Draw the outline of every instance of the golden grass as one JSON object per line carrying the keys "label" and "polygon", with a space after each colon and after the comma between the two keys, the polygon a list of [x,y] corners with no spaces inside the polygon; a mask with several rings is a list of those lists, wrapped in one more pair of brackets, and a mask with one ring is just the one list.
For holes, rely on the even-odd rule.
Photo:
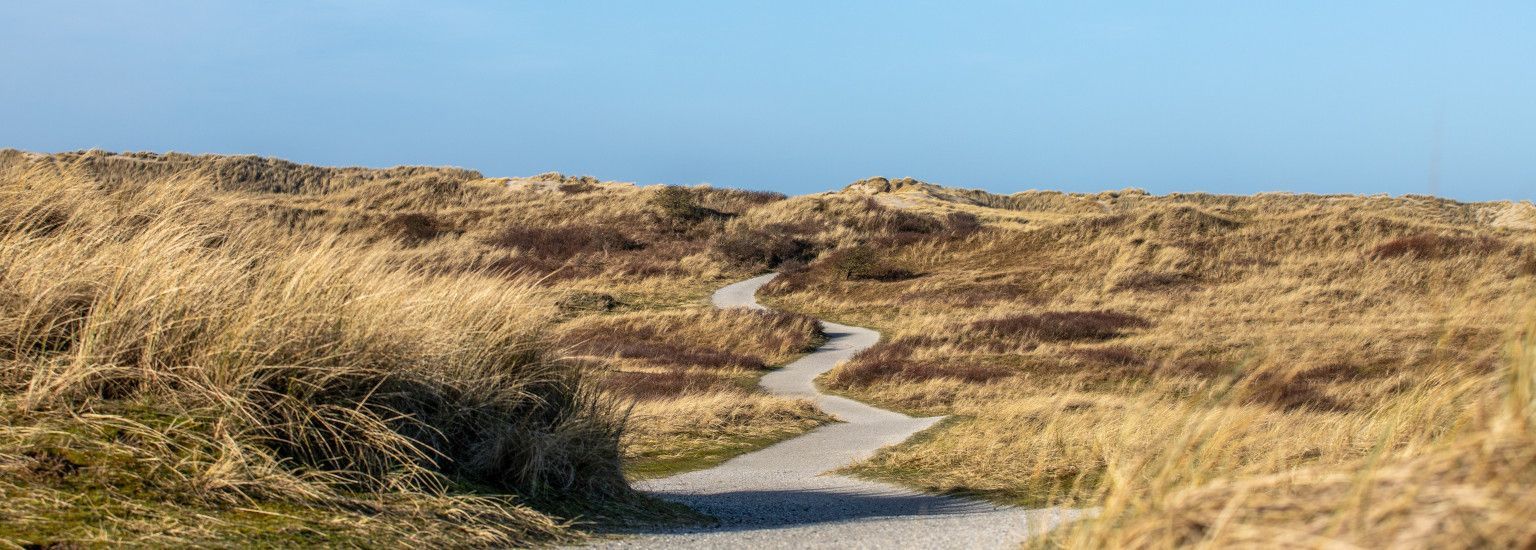
{"label": "golden grass", "polygon": [[[1302,471],[1347,472],[1389,459],[1455,470],[1458,452],[1475,464],[1482,456],[1452,444],[1476,422],[1473,411],[1498,394],[1503,342],[1531,296],[1533,234],[1508,214],[1530,205],[1464,204],[1426,198],[1149,196],[1139,192],[1070,196],[1027,193],[999,199],[906,183],[871,189],[862,181],[851,192],[904,198],[885,207],[917,212],[1008,210],[1010,216],[977,215],[987,227],[964,236],[921,230],[905,238],[870,236],[845,245],[875,246],[884,270],[909,273],[898,279],[850,275],[829,255],[769,285],[767,301],[777,307],[883,330],[884,342],[829,374],[822,382],[837,391],[894,408],[955,417],[933,430],[849,470],[936,491],[976,494],[1015,503],[1104,506],[1106,518],[1049,540],[1075,547],[1166,546],[1213,542],[1258,544],[1288,528],[1303,531],[1339,509],[1307,508],[1239,539],[1198,526],[1157,531],[1171,521],[1159,499],[1198,487],[1242,486]],[[1181,499],[1179,521],[1209,527],[1234,514],[1264,514],[1264,494],[1244,494],[1242,502]],[[1403,539],[1406,546],[1433,547],[1468,533],[1499,537],[1506,524],[1494,521],[1463,528],[1423,527],[1424,537]],[[1477,512],[1509,517],[1530,513],[1527,501],[1489,492]],[[1341,538],[1372,547],[1390,530],[1355,509],[1364,528]],[[848,200],[832,195],[787,201],[770,208],[816,210],[796,202]],[[1520,464],[1520,458],[1494,452],[1488,463]],[[1502,475],[1532,487],[1517,467]]]}
{"label": "golden grass", "polygon": [[[1226,410],[1166,419],[1184,428],[1155,454],[1139,456],[1114,473],[1115,482],[1104,493],[1101,517],[1054,533],[1037,545],[1080,547],[1165,547],[1197,545],[1219,547],[1267,547],[1524,548],[1536,541],[1536,530],[1529,521],[1536,508],[1536,437],[1532,381],[1536,376],[1536,342],[1529,324],[1499,372],[1472,380],[1431,376],[1370,417],[1372,423],[1349,431],[1369,435],[1370,447],[1353,460],[1288,468],[1270,467],[1272,473],[1249,476],[1213,475],[1204,464],[1232,464],[1232,438],[1247,436],[1254,421],[1238,411]],[[1152,474],[1150,483],[1135,483],[1124,476]],[[1291,433],[1275,433],[1276,443],[1295,439]]]}
{"label": "golden grass", "polygon": [[[66,167],[9,166],[0,177],[0,383],[4,423],[0,427],[0,468],[5,468],[5,538],[42,543],[112,539],[181,544],[205,543],[197,513],[297,508],[311,518],[320,509],[344,519],[326,534],[505,546],[570,535],[558,522],[517,502],[547,497],[606,499],[629,495],[618,468],[621,420],[612,401],[600,397],[577,367],[554,356],[544,332],[557,313],[553,300],[526,280],[483,277],[434,278],[388,262],[388,252],[334,238],[308,238],[277,230],[230,206],[194,178],[107,184]],[[451,496],[451,487],[468,483],[507,497]]]}
{"label": "golden grass", "polygon": [[920,487],[1031,504],[1101,506],[1101,515],[1037,542],[1072,547],[1267,546],[1526,546],[1531,542],[1534,373],[1529,329],[1510,349],[1510,329],[1527,318],[1536,266],[1536,207],[1507,203],[1466,204],[1425,197],[1148,195],[1136,190],[1090,194],[1028,192],[1005,196],[877,177],[840,192],[792,198],[720,189],[643,187],[556,175],[494,180],[463,169],[327,169],[256,158],[86,152],[46,157],[0,151],[0,384],[0,490],[13,505],[0,510],[0,537],[27,542],[353,544],[525,544],[577,536],[559,517],[604,511],[569,507],[569,496],[632,508],[618,463],[638,478],[706,466],[826,422],[809,404],[761,395],[755,377],[816,345],[815,325],[806,316],[711,310],[701,304],[712,288],[774,266],[786,272],[763,297],[782,309],[883,330],[886,339],[821,381],[830,389],[885,406],[954,418],[850,471]]}
{"label": "golden grass", "polygon": [[[767,398],[750,391],[755,374],[813,346],[815,323],[793,315],[708,311],[696,305],[719,283],[761,268],[718,260],[701,249],[733,213],[776,197],[729,190],[693,189],[678,193],[693,209],[686,219],[671,219],[652,205],[660,190],[551,175],[523,180],[490,180],[457,168],[331,169],[258,158],[88,152],[47,156],[0,150],[0,251],[0,406],[0,466],[6,470],[3,540],[31,543],[138,541],[148,544],[224,544],[245,538],[277,545],[437,544],[506,546],[578,537],[565,518],[597,515],[602,522],[674,516],[675,511],[633,498],[620,471],[623,457],[672,469],[697,467],[808,429],[827,419],[803,403]],[[700,391],[667,387],[637,404],[609,379],[638,362],[651,371],[701,371],[727,383]],[[604,356],[595,356],[583,331],[603,336]],[[741,365],[693,364],[698,357],[741,359]],[[614,351],[649,347],[662,352],[638,359]],[[656,414],[659,402],[679,414]]]}

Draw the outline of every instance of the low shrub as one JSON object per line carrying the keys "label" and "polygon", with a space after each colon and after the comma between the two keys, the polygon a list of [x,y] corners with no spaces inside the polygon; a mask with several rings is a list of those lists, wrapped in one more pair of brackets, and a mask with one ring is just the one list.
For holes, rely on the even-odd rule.
{"label": "low shrub", "polygon": [[417,245],[436,238],[446,230],[443,224],[432,215],[423,213],[404,213],[393,216],[382,223],[381,231],[400,240],[404,245]]}
{"label": "low shrub", "polygon": [[881,343],[856,355],[848,362],[831,373],[828,380],[829,386],[838,389],[849,389],[865,387],[881,382],[922,381],[937,379],[951,379],[974,383],[984,383],[1012,376],[1012,371],[1001,367],[971,364],[954,365],[912,360],[910,356],[918,345],[917,340],[899,339],[889,343]]}
{"label": "low shrub", "polygon": [[574,224],[550,227],[530,226],[508,226],[483,241],[493,246],[518,250],[534,256],[556,258],[568,258],[582,253],[630,251],[644,248],[644,244],[628,237],[616,229],[601,226]]}
{"label": "low shrub", "polygon": [[814,257],[815,247],[811,241],[797,235],[805,233],[804,228],[797,228],[781,224],[771,224],[761,228],[751,228],[741,227],[729,229],[712,240],[710,244],[711,250],[717,255],[731,261],[746,265],[772,267],[790,261],[805,261]]}
{"label": "low shrub", "polygon": [[818,262],[829,268],[845,280],[873,280],[890,282],[911,279],[921,275],[901,267],[891,265],[882,259],[883,254],[873,247],[860,245],[837,250],[824,256]]}
{"label": "low shrub", "polygon": [[982,225],[979,219],[975,215],[965,212],[950,212],[943,220],[943,227],[948,236],[952,238],[962,238],[970,235],[982,229]]}
{"label": "low shrub", "polygon": [[664,221],[675,223],[691,223],[713,218],[719,218],[728,217],[725,213],[705,206],[700,202],[700,195],[696,190],[678,186],[666,185],[657,190],[649,200],[649,204],[656,209]]}

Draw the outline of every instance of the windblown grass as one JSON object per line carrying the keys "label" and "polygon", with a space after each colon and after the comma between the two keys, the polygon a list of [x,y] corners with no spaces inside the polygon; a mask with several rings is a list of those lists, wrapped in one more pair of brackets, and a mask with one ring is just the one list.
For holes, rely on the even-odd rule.
{"label": "windblown grass", "polygon": [[[1532,487],[1522,436],[1495,435],[1486,412],[1512,369],[1501,358],[1506,336],[1532,303],[1531,266],[1536,236],[1512,214],[1533,209],[1529,204],[1464,204],[1429,198],[1186,195],[1154,197],[1135,191],[1089,195],[1023,193],[1003,198],[909,182],[858,183],[840,195],[871,197],[881,206],[939,218],[946,212],[968,212],[984,222],[981,229],[958,235],[929,233],[906,239],[853,235],[833,247],[871,246],[882,268],[919,274],[902,280],[854,277],[829,254],[780,278],[764,290],[775,307],[883,330],[888,338],[827,375],[822,383],[853,397],[924,414],[955,415],[939,427],[849,470],[938,492],[956,492],[1033,505],[1102,506],[1105,518],[1051,538],[1051,544],[1087,547],[1267,544],[1289,531],[1309,534],[1304,547],[1334,540],[1367,546],[1514,545],[1528,535],[1500,518],[1528,517]],[[753,217],[773,219],[826,208],[807,204],[848,200],[834,196],[791,199]],[[1375,483],[1397,500],[1381,507],[1360,495]],[[1297,476],[1334,480],[1279,496]],[[1410,511],[1415,490],[1431,497],[1422,513]],[[1394,528],[1415,533],[1391,539]]]}
{"label": "windblown grass", "polygon": [[[557,357],[543,332],[557,313],[551,298],[527,280],[484,277],[435,278],[390,262],[388,252],[338,238],[312,238],[283,231],[211,192],[197,177],[109,182],[90,177],[76,166],[20,164],[0,169],[0,414],[0,488],[5,494],[1,537],[36,544],[112,540],[158,544],[228,543],[246,519],[296,518],[283,528],[261,529],[277,543],[368,541],[513,545],[572,536],[562,523],[522,504],[539,499],[623,499],[629,494],[619,470],[621,416],[574,365]],[[464,495],[465,486],[504,496]]]}

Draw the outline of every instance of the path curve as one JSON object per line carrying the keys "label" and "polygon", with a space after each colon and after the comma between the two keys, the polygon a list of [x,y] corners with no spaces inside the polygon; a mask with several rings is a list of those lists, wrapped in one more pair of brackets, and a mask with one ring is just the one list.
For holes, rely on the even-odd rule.
{"label": "path curve", "polygon": [[[637,483],[637,487],[657,497],[681,503],[720,519],[720,525],[709,528],[676,529],[605,541],[596,546],[615,548],[794,548],[817,547],[856,548],[1013,548],[1025,539],[1076,516],[1075,509],[1030,509],[1002,506],[966,499],[926,494],[893,485],[826,473],[869,457],[880,448],[900,442],[940,421],[940,417],[916,418],[817,391],[813,379],[880,340],[878,331],[822,321],[828,340],[815,351],[762,377],[761,384],[771,394],[809,399],[841,421],[757,451],[744,454],[712,468]],[[712,296],[715,307],[766,309],[755,301],[755,292],[777,274],[767,274],[721,288]]]}

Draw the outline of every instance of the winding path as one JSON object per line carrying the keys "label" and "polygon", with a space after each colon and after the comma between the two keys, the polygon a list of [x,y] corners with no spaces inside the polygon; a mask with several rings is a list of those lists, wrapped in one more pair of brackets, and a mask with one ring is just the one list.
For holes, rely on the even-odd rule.
{"label": "winding path", "polygon": [[[874,330],[822,321],[828,341],[812,353],[764,376],[760,384],[772,394],[809,399],[842,422],[823,426],[804,435],[732,459],[716,467],[638,483],[640,489],[661,498],[682,503],[721,520],[715,527],[644,533],[628,538],[604,541],[598,547],[621,548],[997,548],[1013,546],[1077,515],[1075,510],[1054,508],[1034,510],[994,505],[973,500],[926,494],[892,485],[825,473],[871,456],[879,448],[899,442],[935,424],[941,417],[916,418],[817,391],[813,379],[880,339]],[[765,309],[755,301],[755,292],[776,275],[768,274],[723,287],[713,295],[714,306]]]}

